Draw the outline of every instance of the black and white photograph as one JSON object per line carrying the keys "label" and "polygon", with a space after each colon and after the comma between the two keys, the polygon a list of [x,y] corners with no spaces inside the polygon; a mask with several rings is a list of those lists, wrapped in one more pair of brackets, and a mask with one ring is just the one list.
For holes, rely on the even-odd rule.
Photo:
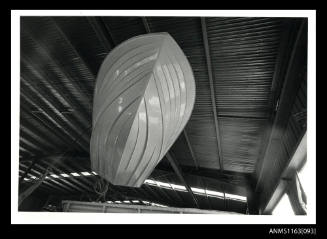
{"label": "black and white photograph", "polygon": [[[11,10],[11,72],[11,115],[11,207],[12,223],[83,224],[166,223],[253,224],[286,223],[314,224],[316,219],[315,94],[315,10],[263,11],[255,10],[192,11],[188,10],[165,11],[147,10]],[[303,228],[303,233],[315,233],[314,228]]]}

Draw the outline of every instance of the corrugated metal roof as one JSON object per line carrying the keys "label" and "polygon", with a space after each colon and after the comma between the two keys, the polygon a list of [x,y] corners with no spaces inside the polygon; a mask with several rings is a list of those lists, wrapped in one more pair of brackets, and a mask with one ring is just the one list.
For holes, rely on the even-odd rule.
{"label": "corrugated metal roof", "polygon": [[[193,159],[184,135],[181,134],[172,149],[177,161],[183,166],[194,166],[195,159],[200,168],[220,169],[218,155],[217,140],[206,58],[200,18],[190,17],[147,17],[143,19],[138,17],[21,17],[21,105],[20,154],[22,159],[35,155],[39,156],[61,154],[67,151],[77,155],[82,153],[88,156],[93,94],[95,77],[103,59],[114,46],[127,39],[147,32],[146,21],[151,32],[168,32],[181,47],[191,64],[196,82],[196,101],[192,115],[185,129],[195,156]],[[215,101],[217,107],[223,166],[225,170],[248,174],[253,172],[258,159],[264,127],[270,114],[268,100],[271,93],[271,86],[282,28],[281,19],[275,18],[207,18],[206,22],[211,61],[213,70]],[[70,193],[83,188],[79,183],[92,185],[93,181],[83,177],[61,180],[54,178],[43,185],[44,190]],[[71,172],[78,169],[87,170],[87,166],[83,168],[77,159],[70,169],[61,166],[60,170]],[[291,143],[296,127],[290,124],[286,142]],[[200,200],[203,207],[215,204],[212,199]],[[187,193],[183,199],[189,205],[194,205]],[[33,173],[41,172],[46,167],[38,165]],[[305,95],[306,85],[302,85],[301,95]],[[169,176],[167,180],[178,181],[178,178]],[[302,96],[298,108],[304,108]],[[146,195],[154,194],[144,187],[140,191],[147,190]],[[297,121],[301,118],[301,113],[294,116]],[[223,206],[218,201],[215,209]],[[116,187],[118,191],[124,192],[124,188]],[[203,180],[204,184],[210,185],[209,180]],[[178,200],[175,192],[167,192],[172,194]],[[162,165],[168,165],[164,158]]]}

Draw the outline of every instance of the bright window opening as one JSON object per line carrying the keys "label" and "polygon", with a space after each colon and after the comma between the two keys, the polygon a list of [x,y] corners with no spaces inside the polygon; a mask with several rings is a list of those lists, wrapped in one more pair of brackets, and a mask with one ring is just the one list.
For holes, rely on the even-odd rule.
{"label": "bright window opening", "polygon": [[292,208],[288,195],[285,192],[284,194],[279,202],[275,208],[272,213],[272,215],[284,216],[295,215],[295,214]]}
{"label": "bright window opening", "polygon": [[304,194],[305,192],[307,199],[310,195],[307,190],[310,188],[310,183],[311,185],[310,179],[312,176],[308,171],[306,165],[306,163],[297,174],[302,188],[304,192]]}

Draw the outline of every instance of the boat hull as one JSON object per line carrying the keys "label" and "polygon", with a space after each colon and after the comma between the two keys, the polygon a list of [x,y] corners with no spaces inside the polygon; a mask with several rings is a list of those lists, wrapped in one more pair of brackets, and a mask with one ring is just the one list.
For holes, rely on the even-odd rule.
{"label": "boat hull", "polygon": [[171,36],[167,33],[153,33],[132,38],[124,42],[111,51],[104,61],[97,76],[93,106],[92,133],[91,137],[90,150],[92,170],[115,185],[135,187],[140,187],[168,151],[184,128],[191,115],[195,99],[195,82],[191,67],[183,52]]}

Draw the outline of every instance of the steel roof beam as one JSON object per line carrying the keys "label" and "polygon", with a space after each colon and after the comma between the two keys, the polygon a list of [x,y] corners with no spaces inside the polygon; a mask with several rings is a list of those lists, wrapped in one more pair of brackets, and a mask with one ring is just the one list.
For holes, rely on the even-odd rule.
{"label": "steel roof beam", "polygon": [[[52,75],[47,74],[40,68],[31,61],[28,57],[23,54],[21,56],[21,60],[22,64],[29,68],[34,72],[39,75],[39,79],[38,79],[47,90],[47,91],[51,92],[55,92],[56,93],[52,93],[56,98],[59,102],[63,100],[68,103],[70,107],[72,107],[75,111],[79,113],[79,120],[84,123],[82,125],[86,126],[90,125],[90,113],[84,109],[76,99],[69,97],[69,95],[72,95],[70,91],[62,84],[57,84],[56,81],[58,81],[50,76]],[[59,97],[55,96],[58,95]],[[60,97],[61,99],[58,98]]]}
{"label": "steel roof beam", "polygon": [[212,70],[210,51],[208,40],[207,32],[207,28],[205,18],[201,18],[201,26],[202,30],[203,40],[205,51],[207,65],[208,75],[210,87],[210,94],[213,112],[214,118],[215,127],[217,143],[218,154],[218,158],[220,169],[222,172],[224,170],[223,163],[220,134],[219,128],[218,117],[214,87],[214,83],[213,68]]}
{"label": "steel roof beam", "polygon": [[[72,189],[80,192],[84,192],[84,189],[81,188],[68,181],[68,180],[62,177],[56,178],[55,178],[51,176],[50,177],[51,173],[50,173],[49,178],[60,181],[63,185],[67,185],[67,187],[72,188]],[[42,170],[43,170],[47,169],[45,168],[39,164],[38,164],[34,166]]]}
{"label": "steel roof beam", "polygon": [[[33,40],[36,44],[37,43],[43,54],[43,55],[47,57],[55,67],[61,71],[62,75],[66,77],[75,89],[79,91],[83,96],[81,100],[86,108],[87,109],[92,109],[92,100],[93,102],[92,96],[90,96],[87,92],[87,90],[84,85],[80,83],[79,79],[74,79],[70,73],[67,69],[59,60],[54,58],[54,56],[50,53],[47,45],[41,41],[38,41],[33,34],[33,30],[29,27],[24,25],[23,29],[28,31],[24,33],[26,37],[26,33],[27,33],[29,38]],[[68,83],[62,82],[65,86]]]}
{"label": "steel roof beam", "polygon": [[[66,194],[67,193],[71,193],[72,191],[72,190],[64,185],[63,185],[52,178],[48,178],[50,179],[43,182],[44,183]],[[39,176],[43,174],[37,170],[38,169],[32,168],[29,174],[30,174],[36,177],[41,177]],[[28,167],[21,163],[20,164],[21,166],[25,168],[27,168]],[[57,185],[54,185],[55,184]]]}
{"label": "steel roof beam", "polygon": [[56,28],[60,33],[62,36],[73,50],[75,53],[80,59],[82,63],[90,74],[92,77],[94,81],[95,79],[95,75],[92,71],[89,65],[82,56],[71,41],[62,29],[58,24],[55,18],[51,17],[50,18]]}
{"label": "steel roof beam", "polygon": [[116,44],[113,38],[110,30],[101,17],[87,17],[88,20],[90,24],[94,30],[99,39],[108,52],[112,49],[113,49]]}
{"label": "steel roof beam", "polygon": [[281,198],[287,190],[291,183],[293,178],[296,176],[296,173],[299,168],[305,164],[307,157],[307,135],[306,131],[301,140],[298,144],[297,148],[292,156],[290,161],[286,167],[281,175],[278,183],[275,188],[275,189],[266,205],[264,205],[262,212],[264,214],[271,214],[275,207],[277,205]]}
{"label": "steel roof beam", "polygon": [[[288,63],[285,75],[280,76],[285,78],[279,99],[274,101],[279,101],[275,109],[276,113],[272,115],[273,119],[272,125],[264,146],[261,156],[260,163],[257,170],[258,174],[255,190],[256,192],[260,191],[261,182],[266,161],[266,156],[269,149],[273,144],[273,140],[281,140],[282,134],[287,125],[290,116],[294,101],[296,97],[297,89],[299,88],[301,81],[298,80],[298,69],[303,67],[301,55],[306,54],[306,52],[301,45],[306,39],[306,20],[301,20],[299,28],[296,32],[296,36],[294,44],[292,45],[290,57],[288,61],[284,64]],[[276,59],[281,61],[283,59]],[[285,41],[290,39],[286,38]]]}
{"label": "steel roof beam", "polygon": [[174,158],[173,158],[169,152],[166,155],[166,156],[170,163],[173,169],[178,177],[182,183],[186,188],[188,192],[191,196],[193,201],[197,208],[199,208],[199,205],[197,200],[193,192],[190,187],[185,180],[183,176],[180,168],[178,164]]}
{"label": "steel roof beam", "polygon": [[83,142],[81,142],[81,145],[86,148],[87,153],[88,152],[89,142],[88,138],[85,134],[81,136],[79,133],[84,130],[77,126],[75,121],[72,121],[68,118],[63,115],[58,108],[54,105],[52,101],[41,94],[27,81],[21,76],[23,86],[21,89],[21,96],[32,105],[33,104],[38,106],[39,108],[50,120],[55,122],[72,136],[75,137],[79,137],[83,139]]}
{"label": "steel roof beam", "polygon": [[[226,184],[226,188],[231,188],[237,186],[237,188],[246,188],[248,185],[248,183],[251,179],[251,175],[249,174],[225,171],[222,173],[218,170],[209,169],[203,168],[199,168],[199,170],[194,171],[192,166],[183,166],[179,165],[181,172],[183,172],[184,177],[203,177],[221,184]],[[79,167],[83,166],[83,170],[87,171],[91,171],[90,161],[88,155],[64,155],[63,157],[61,153],[57,155],[52,155],[43,158],[44,161],[53,160],[58,161],[58,166],[63,166],[61,167],[66,168],[72,172],[77,171],[67,167],[67,163],[74,163],[79,162]],[[158,172],[160,174],[154,176],[155,178],[159,178],[168,173],[172,175],[177,174],[169,168],[158,165],[154,171],[154,173]],[[22,158],[21,161],[31,161],[33,158]],[[85,177],[89,180],[94,177]],[[60,162],[55,159],[59,159],[61,158]]]}
{"label": "steel roof beam", "polygon": [[150,29],[148,22],[146,18],[147,17],[142,17],[142,20],[146,33],[150,33],[151,32]]}

